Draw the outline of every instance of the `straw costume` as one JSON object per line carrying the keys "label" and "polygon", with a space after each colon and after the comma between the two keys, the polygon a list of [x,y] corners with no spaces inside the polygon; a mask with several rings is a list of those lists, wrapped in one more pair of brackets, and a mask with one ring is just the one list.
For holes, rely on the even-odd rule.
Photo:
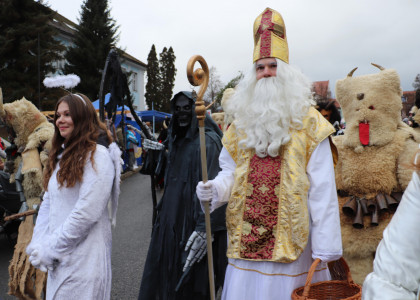
{"label": "straw costume", "polygon": [[[2,96],[0,96],[0,115],[3,121],[14,130],[16,135],[15,142],[21,154],[15,161],[14,166],[14,172],[11,176],[11,182],[14,182],[14,176],[17,171],[20,164],[22,163],[23,182],[22,182],[24,193],[27,203],[29,209],[33,209],[35,205],[40,205],[40,198],[42,191],[42,176],[43,168],[48,158],[48,150],[50,146],[50,140],[53,135],[54,129],[53,125],[48,122],[46,117],[30,102],[24,98],[3,105]],[[29,257],[25,251],[26,247],[31,241],[34,225],[33,216],[29,216],[20,224],[18,238],[13,257],[9,267],[9,294],[15,296],[19,299],[40,299],[46,283],[46,273],[34,268],[29,261]]]}

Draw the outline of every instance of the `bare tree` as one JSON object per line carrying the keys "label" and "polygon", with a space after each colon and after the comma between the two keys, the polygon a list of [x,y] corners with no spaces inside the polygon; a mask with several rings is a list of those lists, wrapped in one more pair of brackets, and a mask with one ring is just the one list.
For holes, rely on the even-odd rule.
{"label": "bare tree", "polygon": [[220,79],[220,76],[218,75],[216,67],[212,66],[209,71],[209,83],[206,92],[204,96],[204,101],[205,101],[207,105],[212,102],[216,100],[216,97],[220,91],[223,87],[223,84]]}

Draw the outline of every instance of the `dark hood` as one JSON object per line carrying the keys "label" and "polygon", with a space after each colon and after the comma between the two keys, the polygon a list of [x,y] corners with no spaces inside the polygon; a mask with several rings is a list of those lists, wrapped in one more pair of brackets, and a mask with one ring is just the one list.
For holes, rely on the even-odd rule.
{"label": "dark hood", "polygon": [[[197,117],[195,111],[195,105],[196,97],[195,93],[187,91],[181,91],[174,95],[170,102],[171,106],[171,112],[173,116],[171,119],[168,129],[168,137],[170,141],[173,141],[173,132],[177,130],[177,122],[175,114],[175,100],[178,96],[183,95],[187,97],[190,101],[192,106],[192,115],[191,124],[185,136],[186,139],[193,139],[197,135],[199,131],[198,126],[198,122]],[[211,135],[215,134],[220,138],[224,135],[218,126],[206,112],[205,123],[205,130],[206,134],[210,134]]]}

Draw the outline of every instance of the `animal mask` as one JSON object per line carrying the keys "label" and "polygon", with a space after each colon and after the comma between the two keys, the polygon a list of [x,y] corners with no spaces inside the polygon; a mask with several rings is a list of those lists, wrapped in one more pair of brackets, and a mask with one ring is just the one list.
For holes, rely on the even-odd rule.
{"label": "animal mask", "polygon": [[336,92],[337,100],[340,104],[346,121],[346,129],[343,142],[346,147],[362,149],[365,146],[382,146],[387,144],[392,141],[399,125],[401,121],[401,114],[402,104],[401,99],[402,91],[400,85],[400,78],[396,71],[392,69],[385,69],[377,65],[372,64],[380,69],[380,73],[366,75],[355,77],[352,76],[357,67],[351,71],[345,79],[338,80],[336,86]]}
{"label": "animal mask", "polygon": [[211,116],[214,121],[219,127],[222,131],[223,130],[224,124],[224,114],[223,112],[221,113],[212,113]]}
{"label": "animal mask", "polygon": [[15,143],[20,147],[25,145],[28,141],[28,137],[35,129],[38,126],[42,123],[48,123],[46,118],[36,107],[33,103],[23,98],[10,103],[3,104],[3,99],[2,94],[0,88],[0,117],[6,125],[12,127],[16,134]]}

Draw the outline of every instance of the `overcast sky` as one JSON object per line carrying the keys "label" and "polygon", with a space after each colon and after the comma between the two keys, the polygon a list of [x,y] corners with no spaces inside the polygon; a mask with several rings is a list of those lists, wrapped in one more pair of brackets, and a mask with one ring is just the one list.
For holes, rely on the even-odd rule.
{"label": "overcast sky", "polygon": [[[111,16],[119,26],[120,38],[118,45],[131,55],[146,63],[151,46],[155,43],[157,54],[161,52],[163,48],[172,46],[175,52],[177,73],[174,92],[191,89],[186,76],[186,66],[190,57],[196,54],[202,55],[210,67],[215,66],[224,85],[241,72],[245,72],[252,66],[253,38],[252,26],[255,19],[267,6],[281,13],[285,22],[289,49],[289,63],[297,66],[313,81],[329,80],[331,90],[335,96],[335,82],[345,77],[352,68],[359,67],[354,76],[379,72],[369,63],[373,62],[387,68],[397,69],[401,79],[401,85],[404,91],[413,91],[412,84],[416,75],[420,73],[420,0],[283,0],[271,1],[249,0],[211,0],[205,1],[193,0],[110,0],[109,4],[111,11]],[[60,14],[77,23],[79,18],[83,0],[48,0],[47,3]]]}

